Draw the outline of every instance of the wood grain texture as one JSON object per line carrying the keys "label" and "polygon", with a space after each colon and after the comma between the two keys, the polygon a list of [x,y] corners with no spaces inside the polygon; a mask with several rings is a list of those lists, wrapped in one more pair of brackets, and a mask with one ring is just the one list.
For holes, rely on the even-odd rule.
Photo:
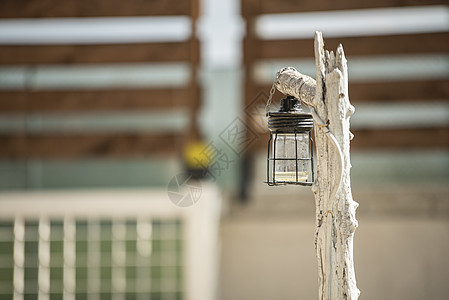
{"label": "wood grain texture", "polygon": [[84,0],[67,0],[63,1],[45,0],[2,0],[0,3],[0,18],[46,18],[69,17],[93,17],[116,16],[154,16],[177,15],[191,15],[191,2],[188,0],[153,0],[149,1],[143,0],[130,0],[126,1],[112,0],[98,0],[94,1]]}
{"label": "wood grain texture", "polygon": [[192,43],[197,46],[198,41],[194,38],[192,41],[180,42],[152,43],[121,44],[89,45],[0,45],[0,64],[7,65],[28,65],[51,64],[103,63],[123,63],[146,62],[175,62],[190,61],[194,57],[199,57],[198,46],[192,47]]}
{"label": "wood grain texture", "polygon": [[122,134],[97,134],[93,133],[71,134],[48,134],[30,135],[17,133],[13,135],[0,134],[0,157],[6,159],[52,158],[109,157],[148,157],[155,154],[173,154],[178,151],[184,140],[183,136],[171,133],[143,134],[130,133]]}
{"label": "wood grain texture", "polygon": [[181,107],[193,108],[193,104],[191,100],[191,91],[189,87],[179,89],[166,89],[120,90],[76,91],[31,91],[27,92],[23,91],[0,91],[0,113],[53,112],[74,112],[97,111],[131,110],[154,109]]}
{"label": "wood grain texture", "polygon": [[[449,79],[443,79],[445,78],[432,80],[430,79],[395,81],[373,81],[349,83],[349,95],[351,98],[351,102],[358,103],[369,101],[400,102],[435,100],[449,101]],[[245,100],[249,103],[259,92],[264,92],[268,95],[271,85],[250,85],[253,83],[248,83],[248,88],[250,91],[250,97]],[[275,101],[283,96],[280,94],[275,94],[274,102]]]}
{"label": "wood grain texture", "polygon": [[[337,48],[339,44],[343,44],[347,52],[351,57],[356,56],[385,55],[391,55],[430,54],[435,53],[437,54],[449,52],[449,32],[444,32],[440,33],[413,34],[401,35],[367,36],[330,38],[326,39],[326,47],[333,49]],[[313,43],[313,39],[295,39],[291,40],[260,40],[258,50],[253,52],[253,60],[259,59],[302,58],[313,58],[313,48],[309,46]]]}
{"label": "wood grain texture", "polygon": [[[413,149],[428,150],[449,150],[449,126],[430,126],[428,127],[387,128],[381,129],[350,129],[354,136],[351,142],[351,149],[359,151],[372,150],[386,150],[405,151]],[[269,137],[268,133],[262,134],[259,135],[252,145],[252,149],[266,152]]]}
{"label": "wood grain texture", "polygon": [[374,149],[397,150],[426,149],[430,150],[434,149],[449,150],[449,126],[439,126],[437,127],[394,128],[386,129],[363,129],[354,131],[354,138],[351,142],[351,147],[358,150],[370,150]]}
{"label": "wood grain texture", "polygon": [[316,214],[316,223],[315,248],[317,257],[319,281],[319,299],[338,299],[357,300],[361,291],[357,288],[353,254],[353,245],[354,233],[358,225],[355,214],[358,203],[353,200],[351,186],[350,171],[351,167],[350,156],[350,117],[355,111],[349,100],[348,87],[348,74],[347,61],[341,45],[336,49],[335,53],[324,49],[324,44],[321,32],[316,32],[314,44],[316,69],[316,89],[312,109],[315,122],[323,127],[319,127],[314,130],[316,150],[316,179],[312,187],[315,196]]}
{"label": "wood grain texture", "polygon": [[375,101],[384,101],[389,102],[396,101],[400,102],[401,101],[407,102],[414,101],[439,100],[449,101],[449,78],[443,79],[423,79],[422,80],[406,81],[386,81],[364,82],[349,84],[349,94],[352,102]]}
{"label": "wood grain texture", "polygon": [[281,0],[277,1],[267,0],[243,0],[242,13],[244,16],[254,14],[283,13],[318,11],[341,10],[361,9],[378,8],[395,7],[414,6],[437,5],[447,5],[447,1],[443,0],[390,0],[368,1],[346,0],[337,1],[329,0],[316,1],[312,0]]}

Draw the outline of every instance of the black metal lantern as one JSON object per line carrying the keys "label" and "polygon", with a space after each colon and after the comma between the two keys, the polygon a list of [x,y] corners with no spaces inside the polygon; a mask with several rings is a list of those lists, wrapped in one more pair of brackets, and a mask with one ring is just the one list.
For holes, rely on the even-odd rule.
{"label": "black metal lantern", "polygon": [[311,134],[314,124],[312,115],[304,111],[301,107],[301,102],[290,95],[281,100],[279,112],[268,112],[268,127],[270,131],[270,138],[268,144],[267,167],[267,182],[269,186],[291,184],[309,186],[314,182],[313,159],[313,142]]}

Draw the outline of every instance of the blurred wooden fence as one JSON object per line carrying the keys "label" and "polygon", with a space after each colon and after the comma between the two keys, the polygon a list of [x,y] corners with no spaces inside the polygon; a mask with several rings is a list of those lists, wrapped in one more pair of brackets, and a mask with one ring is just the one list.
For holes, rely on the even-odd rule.
{"label": "blurred wooden fence", "polygon": [[[0,112],[4,115],[14,115],[26,119],[38,115],[68,115],[73,116],[89,114],[136,112],[157,112],[161,110],[184,109],[188,111],[188,125],[177,131],[158,130],[98,131],[94,129],[73,131],[66,135],[63,131],[28,130],[27,124],[19,130],[1,130],[0,135],[0,158],[29,158],[111,156],[144,156],[177,152],[187,140],[200,136],[196,123],[201,99],[197,73],[199,62],[199,44],[196,38],[196,21],[199,15],[199,0],[177,1],[151,1],[133,0],[125,2],[100,0],[95,2],[70,0],[59,3],[52,1],[19,1],[5,0],[0,3],[0,20],[88,19],[94,17],[139,17],[184,16],[190,20],[190,33],[188,38],[182,41],[85,43],[0,43],[0,64],[4,67],[24,67],[29,77],[41,67],[77,67],[131,64],[137,65],[149,63],[163,64],[184,63],[188,66],[188,80],[183,86],[141,85],[123,87],[119,84],[98,88],[92,87],[80,89],[73,87],[56,88],[26,86],[27,78],[22,88],[0,89]],[[392,0],[361,2],[352,0],[334,1],[242,0],[242,14],[246,22],[246,34],[243,47],[245,71],[245,107],[262,93],[268,94],[271,82],[257,79],[258,64],[272,60],[313,60],[313,31],[309,37],[281,39],[262,38],[258,32],[257,23],[261,16],[274,14],[340,11],[356,11],[360,9],[426,6],[445,5],[446,1],[441,0],[421,1],[396,1]],[[447,55],[449,48],[449,31],[394,33],[393,33],[328,36],[323,32],[327,49],[332,50],[341,42],[351,63],[356,60],[410,57]],[[449,98],[449,77],[447,72],[436,76],[423,76],[350,80],[349,90],[351,102],[356,106],[372,102],[381,105],[394,103],[398,104],[447,102]],[[431,125],[366,127],[354,127],[353,147],[361,149],[449,148],[449,127],[446,121]],[[267,139],[259,138],[252,146],[265,149]]]}
{"label": "blurred wooden fence", "polygon": [[[355,60],[374,60],[387,57],[397,58],[442,55],[449,53],[449,31],[424,32],[395,33],[395,28],[391,28],[393,33],[384,33],[376,35],[345,35],[344,31],[340,36],[332,35],[327,37],[324,30],[325,49],[335,51],[338,45],[342,44],[349,61],[349,99],[355,106],[374,103],[385,106],[391,104],[402,105],[428,103],[430,107],[435,101],[447,103],[449,99],[449,77],[447,71],[441,76],[418,76],[391,79],[388,75],[384,78],[351,80],[351,63]],[[435,7],[445,11],[446,7],[433,5],[447,5],[447,1],[438,0],[424,1],[355,1],[351,0],[337,1],[298,1],[242,0],[242,14],[246,21],[246,36],[244,41],[245,93],[246,106],[250,107],[261,92],[268,94],[273,79],[260,82],[257,66],[264,62],[276,60],[313,60],[313,32],[310,32],[309,38],[295,38],[283,39],[262,37],[258,22],[262,16],[269,16],[273,14],[341,11],[350,12],[356,10],[379,8]],[[352,141],[352,146],[357,149],[400,149],[421,148],[426,149],[449,148],[449,125],[445,121],[444,124],[407,126],[363,128],[352,128],[356,138]],[[261,138],[253,149],[265,149],[267,139]],[[380,20],[383,16],[380,11],[378,17]],[[276,71],[272,70],[271,79]],[[420,74],[418,68],[415,73]],[[280,97],[278,92],[275,97]],[[309,75],[315,77],[314,73]]]}
{"label": "blurred wooden fence", "polygon": [[119,84],[104,88],[93,87],[78,89],[69,87],[56,89],[27,87],[20,89],[0,89],[0,112],[5,115],[12,115],[25,117],[35,114],[58,114],[75,116],[88,113],[143,112],[161,109],[184,109],[188,111],[189,125],[180,132],[150,131],[152,132],[138,131],[120,132],[87,130],[66,134],[59,132],[31,132],[26,129],[0,133],[0,157],[7,158],[81,157],[100,156],[146,156],[154,154],[174,153],[189,139],[199,137],[196,122],[200,100],[199,85],[196,79],[199,57],[199,46],[195,33],[195,22],[198,16],[198,1],[152,1],[132,0],[124,2],[120,1],[82,1],[72,0],[60,2],[36,0],[23,2],[6,0],[0,3],[0,19],[5,20],[34,20],[75,18],[79,20],[86,17],[137,17],[184,16],[188,18],[190,23],[190,36],[182,41],[103,43],[48,43],[44,44],[2,43],[0,47],[0,64],[4,67],[24,67],[31,73],[41,67],[98,67],[109,65],[119,66],[123,64],[150,63],[183,63],[189,67],[188,82],[182,86],[148,86],[124,87]]}

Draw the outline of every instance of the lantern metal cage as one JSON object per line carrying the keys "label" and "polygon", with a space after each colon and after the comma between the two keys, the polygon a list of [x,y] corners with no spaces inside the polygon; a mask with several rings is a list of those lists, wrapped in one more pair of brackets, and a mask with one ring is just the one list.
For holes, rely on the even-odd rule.
{"label": "lantern metal cage", "polygon": [[292,184],[290,185],[296,185],[311,186],[314,181],[314,167],[312,130],[314,123],[312,115],[304,111],[301,107],[300,101],[291,96],[288,96],[284,99],[282,99],[279,111],[275,112],[268,112],[268,127],[270,131],[270,138],[268,142],[267,161],[267,179],[266,183],[271,186]]}

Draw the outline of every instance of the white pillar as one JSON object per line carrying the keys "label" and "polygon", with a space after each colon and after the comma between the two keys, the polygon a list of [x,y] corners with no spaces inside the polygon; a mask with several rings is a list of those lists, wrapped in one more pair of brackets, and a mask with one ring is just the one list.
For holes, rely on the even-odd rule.
{"label": "white pillar", "polygon": [[137,220],[136,227],[136,245],[137,253],[136,251],[137,276],[136,280],[137,300],[143,300],[148,298],[148,294],[152,289],[152,281],[150,268],[151,268],[152,245],[153,235],[152,219],[148,217],[139,216]]}
{"label": "white pillar", "polygon": [[111,253],[112,257],[112,289],[111,291],[113,300],[117,300],[126,299],[127,280],[126,279],[126,263],[127,259],[126,254],[126,225],[125,220],[119,219],[114,219],[112,223],[112,249]]}
{"label": "white pillar", "polygon": [[63,300],[75,300],[76,290],[76,223],[74,217],[65,217],[64,222],[63,228],[64,232],[63,249],[63,258],[64,262],[63,269]]}
{"label": "white pillar", "polygon": [[25,253],[25,223],[24,219],[20,217],[16,217],[14,221],[14,247],[13,254],[14,266],[13,281],[14,293],[13,300],[24,300],[24,285]]}
{"label": "white pillar", "polygon": [[88,233],[87,231],[88,238],[87,261],[88,266],[87,275],[87,280],[88,300],[99,300],[101,291],[101,274],[100,270],[101,266],[101,232],[100,221],[97,219],[90,219],[88,222]]}
{"label": "white pillar", "polygon": [[38,300],[46,300],[50,299],[50,229],[50,220],[46,217],[42,217],[39,219],[38,232],[39,236],[38,249],[38,259],[39,263],[38,270]]}

